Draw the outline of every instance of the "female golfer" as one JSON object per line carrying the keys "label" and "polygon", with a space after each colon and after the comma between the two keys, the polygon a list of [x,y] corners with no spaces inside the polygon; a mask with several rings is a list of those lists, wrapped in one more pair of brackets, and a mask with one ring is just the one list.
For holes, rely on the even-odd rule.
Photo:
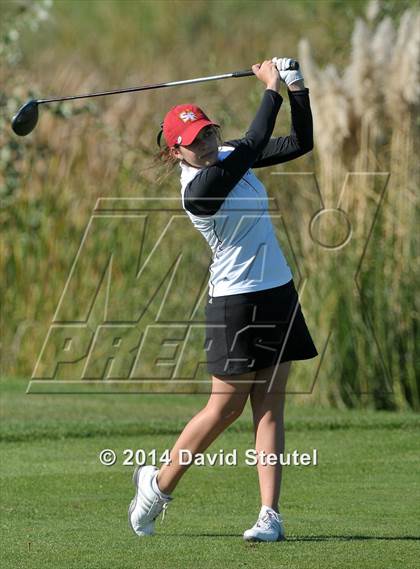
{"label": "female golfer", "polygon": [[[276,238],[269,214],[266,190],[251,169],[265,167],[292,160],[311,150],[313,146],[312,119],[308,90],[304,85],[300,71],[287,70],[289,60],[284,57],[252,66],[253,74],[266,85],[259,108],[244,138],[220,144],[218,125],[210,120],[201,109],[192,104],[178,105],[166,114],[163,124],[163,135],[166,141],[168,156],[180,163],[182,204],[192,222],[208,242],[213,254],[206,311],[206,340],[207,368],[212,377],[212,392],[205,407],[193,417],[183,430],[170,453],[170,463],[159,468],[152,466],[137,467],[132,477],[137,491],[129,507],[129,524],[138,536],[153,535],[156,518],[172,499],[171,494],[190,464],[184,464],[179,449],[188,449],[193,456],[204,451],[242,412],[249,396],[253,415],[255,446],[258,456],[284,453],[284,431],[283,420],[286,383],[292,361],[312,358],[318,355],[302,313],[292,274]],[[284,539],[284,530],[279,508],[281,466],[261,460],[257,465],[262,506],[256,524],[244,533],[244,540],[261,541],[278,541]],[[270,139],[283,98],[279,93],[281,81],[286,82],[291,108],[292,128],[289,136]]]}

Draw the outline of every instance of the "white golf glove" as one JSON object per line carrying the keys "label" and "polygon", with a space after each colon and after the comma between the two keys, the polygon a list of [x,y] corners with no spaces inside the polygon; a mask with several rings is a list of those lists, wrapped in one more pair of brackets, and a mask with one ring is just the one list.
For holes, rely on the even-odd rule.
{"label": "white golf glove", "polygon": [[286,83],[287,86],[295,82],[303,79],[300,69],[296,70],[292,70],[288,69],[292,60],[289,58],[281,58],[273,57],[271,61],[275,64],[280,76],[281,80]]}

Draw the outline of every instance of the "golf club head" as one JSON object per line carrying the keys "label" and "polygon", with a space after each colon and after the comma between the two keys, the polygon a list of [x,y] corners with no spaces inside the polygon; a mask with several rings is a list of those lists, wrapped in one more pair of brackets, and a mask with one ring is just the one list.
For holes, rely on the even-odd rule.
{"label": "golf club head", "polygon": [[38,102],[35,100],[30,100],[19,109],[12,119],[12,128],[15,133],[20,136],[24,136],[29,134],[35,127],[37,123],[38,119]]}

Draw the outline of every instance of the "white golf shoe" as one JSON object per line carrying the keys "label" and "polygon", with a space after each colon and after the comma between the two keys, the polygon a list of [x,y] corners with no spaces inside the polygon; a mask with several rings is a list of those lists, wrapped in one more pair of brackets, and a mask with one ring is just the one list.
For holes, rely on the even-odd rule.
{"label": "white golf shoe", "polygon": [[265,541],[281,541],[285,539],[283,523],[280,515],[272,509],[266,506],[262,506],[259,515],[258,520],[252,528],[245,531],[243,535],[244,540],[260,542]]}
{"label": "white golf shoe", "polygon": [[152,482],[158,471],[157,467],[149,465],[150,466],[136,467],[133,476],[133,482],[136,488],[136,494],[130,504],[128,511],[128,515],[129,525],[137,536],[146,536],[154,534],[155,520],[163,510],[162,521],[169,502],[173,499],[171,496],[164,497],[158,494],[153,487]]}

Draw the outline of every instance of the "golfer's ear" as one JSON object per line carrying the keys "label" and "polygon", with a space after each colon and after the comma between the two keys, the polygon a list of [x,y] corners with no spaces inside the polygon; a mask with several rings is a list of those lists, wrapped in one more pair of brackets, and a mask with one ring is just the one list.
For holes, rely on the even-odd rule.
{"label": "golfer's ear", "polygon": [[171,147],[169,151],[169,153],[172,158],[181,159],[182,157],[182,155],[178,148],[175,147]]}

